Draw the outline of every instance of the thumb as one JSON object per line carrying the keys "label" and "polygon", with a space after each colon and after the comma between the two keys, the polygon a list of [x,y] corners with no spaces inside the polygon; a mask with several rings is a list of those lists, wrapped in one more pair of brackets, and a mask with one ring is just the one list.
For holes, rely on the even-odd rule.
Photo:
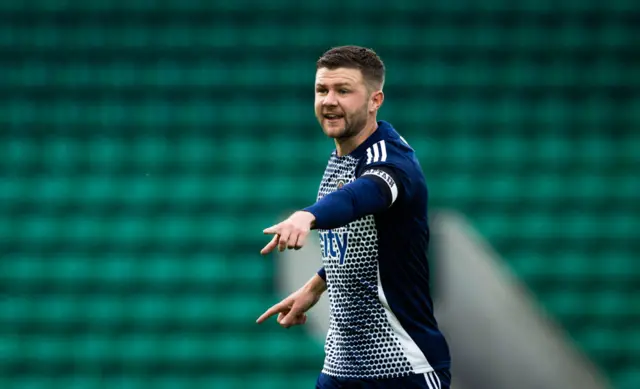
{"label": "thumb", "polygon": [[299,303],[296,301],[289,310],[281,321],[280,324],[282,325],[286,325],[293,324],[297,317],[304,314],[305,309],[304,309],[303,305]]}

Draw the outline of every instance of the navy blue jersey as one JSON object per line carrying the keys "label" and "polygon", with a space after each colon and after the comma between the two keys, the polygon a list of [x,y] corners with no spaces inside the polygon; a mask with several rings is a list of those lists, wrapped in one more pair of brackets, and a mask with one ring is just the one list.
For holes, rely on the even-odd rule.
{"label": "navy blue jersey", "polygon": [[330,157],[320,185],[318,200],[361,177],[375,178],[389,196],[389,207],[377,213],[364,216],[341,227],[329,229],[318,229],[330,306],[330,321],[325,347],[326,356],[322,372],[330,376],[354,378],[395,378],[449,368],[450,358],[447,343],[439,329],[434,314],[429,281],[429,266],[427,256],[430,235],[427,217],[428,192],[423,173],[414,151],[389,123],[379,120],[377,130],[353,152],[341,157],[334,151]]}

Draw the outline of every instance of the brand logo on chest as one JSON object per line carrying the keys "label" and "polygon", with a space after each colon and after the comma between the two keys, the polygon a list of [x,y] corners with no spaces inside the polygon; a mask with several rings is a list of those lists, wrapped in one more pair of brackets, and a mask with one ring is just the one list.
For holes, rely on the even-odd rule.
{"label": "brand logo on chest", "polygon": [[337,259],[339,264],[343,266],[348,246],[349,231],[345,229],[341,229],[337,230],[329,230],[320,232],[320,236],[322,245],[322,253],[325,258],[333,259]]}

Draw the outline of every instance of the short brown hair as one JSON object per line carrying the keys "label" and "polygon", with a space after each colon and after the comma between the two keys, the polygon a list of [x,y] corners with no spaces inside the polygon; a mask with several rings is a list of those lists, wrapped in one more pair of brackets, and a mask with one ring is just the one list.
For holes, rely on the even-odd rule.
{"label": "short brown hair", "polygon": [[384,84],[385,76],[385,67],[383,62],[377,54],[371,49],[363,47],[350,45],[331,48],[325,52],[318,60],[316,64],[316,69],[325,68],[333,70],[340,67],[358,69],[362,72],[363,78],[366,84],[371,88],[377,88],[381,89]]}

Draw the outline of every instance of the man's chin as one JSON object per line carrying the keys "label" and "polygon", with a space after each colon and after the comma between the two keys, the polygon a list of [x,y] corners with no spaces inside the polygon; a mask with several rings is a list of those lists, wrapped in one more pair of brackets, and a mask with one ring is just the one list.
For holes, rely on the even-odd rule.
{"label": "man's chin", "polygon": [[341,138],[345,136],[346,131],[344,127],[333,127],[323,126],[323,131],[325,134],[327,136],[334,139]]}

